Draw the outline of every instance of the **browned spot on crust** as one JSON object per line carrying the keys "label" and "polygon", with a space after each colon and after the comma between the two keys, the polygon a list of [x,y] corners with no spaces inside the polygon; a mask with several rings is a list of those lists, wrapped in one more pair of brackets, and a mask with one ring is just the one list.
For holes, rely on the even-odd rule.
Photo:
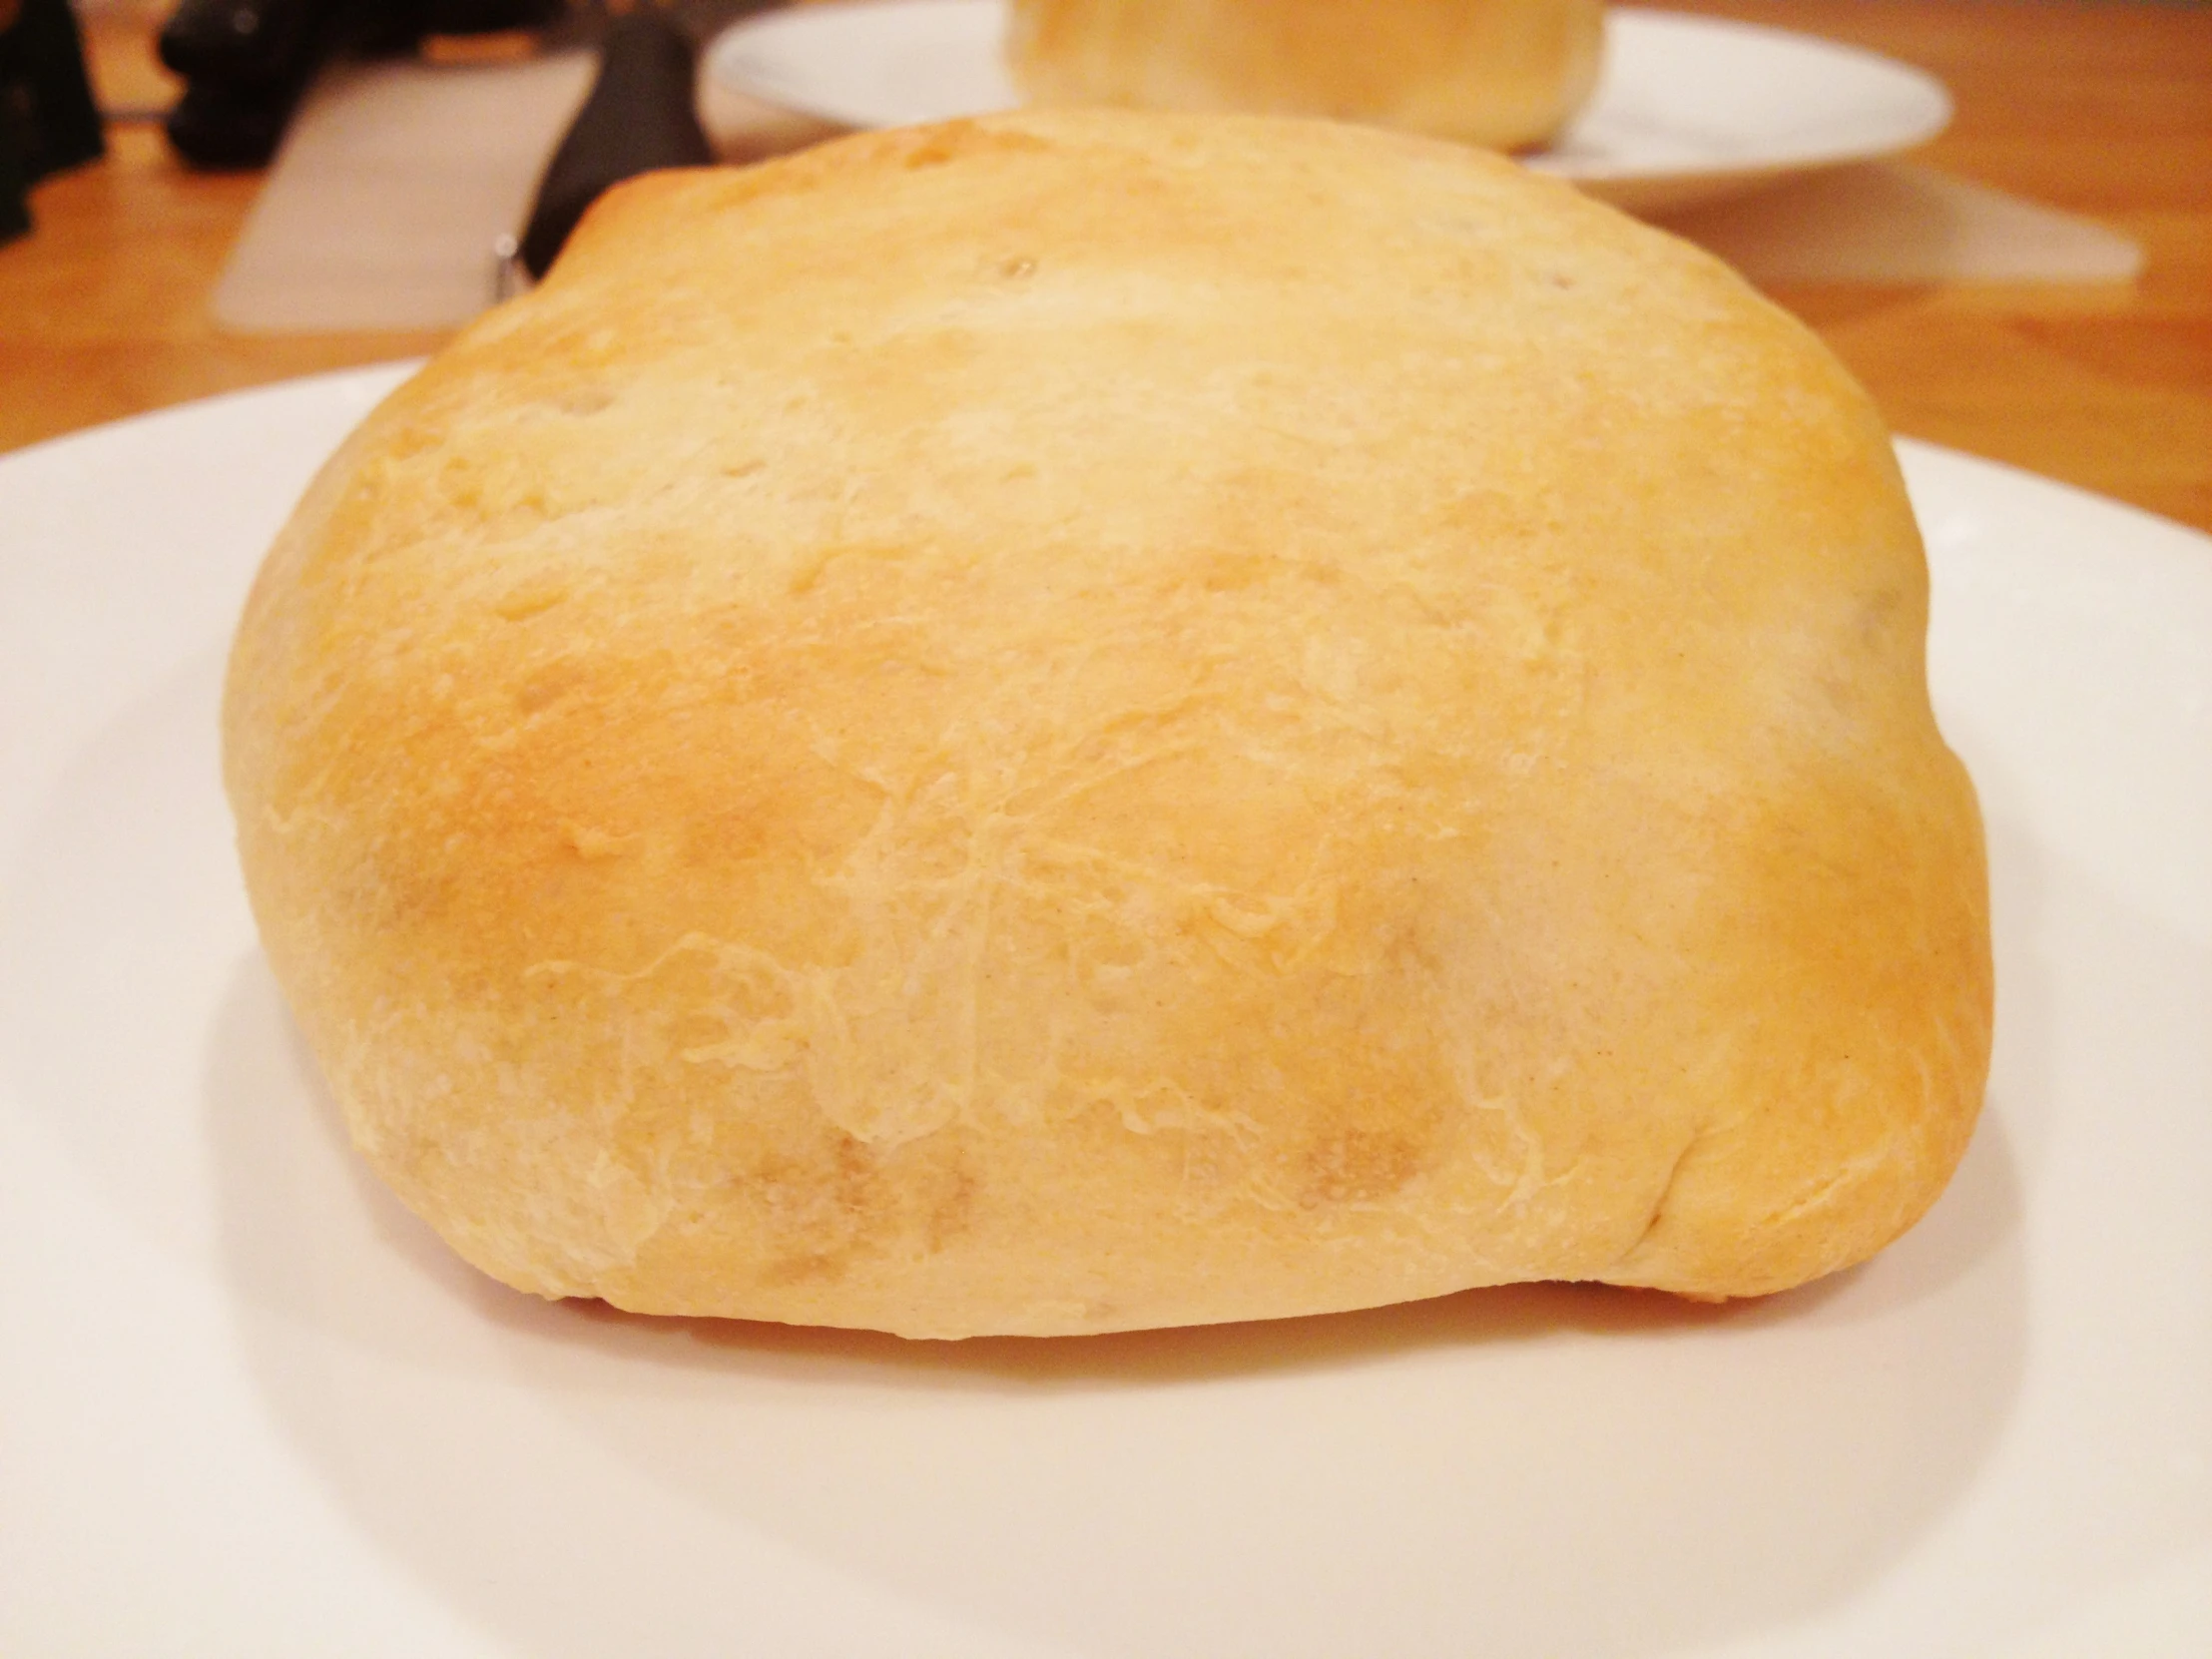
{"label": "browned spot on crust", "polygon": [[572,658],[563,658],[530,675],[516,692],[515,705],[518,713],[525,716],[537,714],[590,679],[589,669]]}
{"label": "browned spot on crust", "polygon": [[972,1228],[977,1207],[978,1185],[960,1157],[929,1145],[912,1145],[882,1154],[853,1137],[837,1134],[824,1161],[779,1162],[762,1167],[757,1179],[782,1195],[772,1207],[786,1219],[785,1251],[762,1274],[763,1285],[776,1287],[840,1280],[856,1263],[900,1251],[935,1255]]}
{"label": "browned spot on crust", "polygon": [[852,1253],[848,1251],[786,1258],[772,1265],[761,1274],[760,1284],[770,1288],[781,1288],[804,1283],[833,1282],[843,1277]]}
{"label": "browned spot on crust", "polygon": [[1400,1134],[1349,1127],[1313,1143],[1307,1151],[1300,1200],[1306,1207],[1380,1201],[1400,1190],[1417,1174],[1422,1160],[1420,1149]]}
{"label": "browned spot on crust", "polygon": [[977,1188],[972,1176],[963,1166],[955,1165],[944,1175],[942,1188],[936,1195],[925,1219],[923,1238],[926,1249],[932,1255],[939,1253],[953,1240],[968,1231],[972,1223]]}
{"label": "browned spot on crust", "polygon": [[564,603],[571,596],[567,584],[556,581],[529,581],[500,599],[494,607],[498,615],[509,622],[520,622],[542,614]]}

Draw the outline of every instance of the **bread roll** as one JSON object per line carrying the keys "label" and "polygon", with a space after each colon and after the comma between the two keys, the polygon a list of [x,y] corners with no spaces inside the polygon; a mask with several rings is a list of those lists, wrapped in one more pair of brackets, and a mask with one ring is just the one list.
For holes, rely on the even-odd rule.
{"label": "bread roll", "polygon": [[1032,102],[1303,115],[1373,123],[1505,150],[1537,145],[1553,137],[1589,98],[1598,77],[1603,31],[1601,0],[1014,0],[1006,57],[1017,85]]}
{"label": "bread roll", "polygon": [[268,956],[368,1161],[464,1257],[514,1287],[641,1310],[956,1335],[1071,1333],[1312,1314],[1531,1279],[1593,1280],[1723,1298],[1777,1291],[1868,1257],[1922,1214],[1961,1156],[1983,1085],[1991,1013],[1984,874],[1974,796],[1933,722],[1924,682],[1925,563],[1891,448],[1871,403],[1816,339],[1705,255],[1485,154],[1352,126],[1053,111],[853,138],[765,168],[647,176],[603,201],[541,289],[483,318],[372,414],[322,471],[268,558],[238,634],[224,709],[228,784]]}

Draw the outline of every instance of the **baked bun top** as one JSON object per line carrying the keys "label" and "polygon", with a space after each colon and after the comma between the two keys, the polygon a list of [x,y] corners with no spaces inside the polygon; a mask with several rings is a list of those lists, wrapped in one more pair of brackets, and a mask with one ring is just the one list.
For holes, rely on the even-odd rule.
{"label": "baked bun top", "polygon": [[647,176],[603,200],[542,287],[484,317],[376,410],[322,471],[268,559],[237,636],[224,717],[242,858],[272,963],[367,1159],[465,1257],[514,1286],[644,1309],[957,1335],[1078,1332],[1323,1312],[1531,1278],[1601,1280],[1720,1297],[1775,1291],[1866,1257],[1918,1217],[1956,1164],[1980,1100],[1990,1018],[1985,887],[1973,794],[1932,720],[1923,676],[1926,570],[1891,448],[1870,402],[1816,339],[1705,255],[1487,155],[1365,129],[1272,120],[1042,112],[850,139],[765,168]]}
{"label": "baked bun top", "polygon": [[1597,81],[1603,44],[1601,0],[1013,0],[1006,60],[1019,87],[1034,102],[1307,116],[1373,123],[1505,150],[1533,146],[1554,137],[1591,96]]}

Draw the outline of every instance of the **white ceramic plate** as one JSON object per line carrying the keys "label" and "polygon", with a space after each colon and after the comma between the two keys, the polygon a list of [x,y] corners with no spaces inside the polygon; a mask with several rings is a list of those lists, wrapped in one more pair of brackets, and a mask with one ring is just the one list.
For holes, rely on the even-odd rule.
{"label": "white ceramic plate", "polygon": [[[1832,41],[1730,21],[1617,7],[1609,13],[1606,68],[1591,104],[1556,146],[1527,160],[1621,205],[1649,213],[1716,198],[1788,175],[1894,154],[1927,141],[1946,126],[1952,106],[1941,83],[1923,71]],[[1005,0],[849,0],[843,4],[777,11],[740,23],[721,36],[708,52],[705,73],[726,88],[850,127],[889,127],[1011,108],[1019,99],[1000,62]]]}
{"label": "white ceramic plate", "polygon": [[0,460],[0,1651],[28,1656],[831,1656],[848,1659],[1753,1656],[2202,1656],[2212,1616],[2212,540],[2068,489],[1922,445],[1904,449],[1936,570],[1935,675],[1943,722],[1975,772],[1991,829],[2000,984],[1999,1043],[1988,1112],[1957,1181],[1923,1227],[1865,1269],[1768,1303],[1708,1311],[1624,1293],[1542,1287],[1282,1325],[1051,1343],[904,1344],[866,1336],[645,1321],[514,1296],[460,1266],[356,1167],[272,987],[234,870],[214,736],[227,634],[263,548],[315,464],[397,376],[382,369],[315,379],[133,421]]}

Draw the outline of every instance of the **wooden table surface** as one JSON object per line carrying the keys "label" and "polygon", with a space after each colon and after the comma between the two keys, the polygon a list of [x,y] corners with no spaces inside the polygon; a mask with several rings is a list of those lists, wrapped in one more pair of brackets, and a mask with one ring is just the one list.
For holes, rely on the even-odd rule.
{"label": "wooden table surface", "polygon": [[[1954,126],[1921,158],[1947,171],[2108,223],[2144,246],[2148,267],[2133,284],[1777,285],[1773,296],[1808,320],[1871,387],[1899,431],[2026,467],[2212,530],[2212,6],[2045,0],[1666,0],[1672,7],[1751,19],[1860,43],[1929,68],[1948,82],[1958,106]],[[244,335],[219,330],[210,316],[211,294],[260,184],[258,175],[197,176],[176,165],[151,122],[125,119],[111,127],[112,156],[34,191],[35,235],[0,250],[0,449],[208,393],[434,348],[437,334]],[[158,105],[171,93],[146,44],[160,0],[110,0],[91,22],[96,77],[108,106]]]}

